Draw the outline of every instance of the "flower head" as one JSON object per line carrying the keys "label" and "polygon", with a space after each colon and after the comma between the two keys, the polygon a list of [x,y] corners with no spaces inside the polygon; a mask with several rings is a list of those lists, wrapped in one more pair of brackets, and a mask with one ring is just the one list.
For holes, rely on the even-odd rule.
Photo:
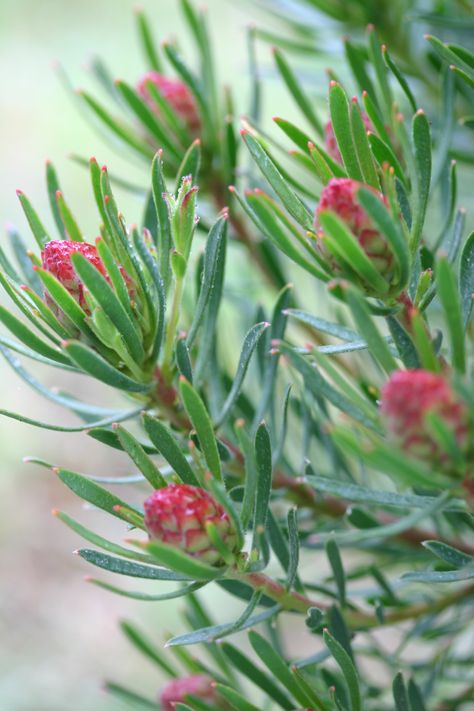
{"label": "flower head", "polygon": [[[107,276],[105,267],[97,251],[96,247],[88,243],[65,240],[54,240],[47,243],[41,253],[42,265],[44,269],[56,277],[84,310],[89,313],[86,303],[84,286],[76,272],[71,261],[71,256],[77,252],[81,253],[103,276]],[[46,291],[45,296],[46,302],[57,312],[57,307]]]}
{"label": "flower head", "polygon": [[138,83],[137,88],[138,92],[155,114],[160,115],[160,110],[149,89],[146,83],[151,82],[187,127],[194,137],[199,131],[200,125],[200,120],[194,99],[188,88],[182,81],[165,76],[156,71],[152,71],[145,74]]}
{"label": "flower head", "polygon": [[190,676],[173,679],[167,683],[160,693],[160,703],[163,711],[174,711],[176,703],[180,702],[185,703],[189,695],[196,696],[209,704],[214,705],[218,700],[213,685],[212,679],[205,675],[192,675]]}
{"label": "flower head", "polygon": [[[347,178],[333,178],[323,188],[315,217],[315,226],[320,238],[324,238],[324,232],[320,229],[319,216],[323,211],[331,210],[342,220],[357,239],[360,245],[379,273],[390,280],[393,268],[393,255],[389,245],[385,238],[379,231],[372,220],[358,200],[358,191],[362,188],[371,190],[385,206],[385,198],[380,192],[360,182]],[[323,255],[330,263],[336,273],[341,271],[336,256],[329,255],[323,239],[318,239],[318,247]]]}
{"label": "flower head", "polygon": [[210,538],[205,524],[212,523],[229,551],[236,552],[237,538],[234,526],[225,510],[205,489],[187,484],[172,484],[157,490],[144,502],[145,524],[151,538],[176,547],[188,554],[212,565],[221,564],[221,555]]}
{"label": "flower head", "polygon": [[[325,142],[327,153],[336,161],[341,164],[343,163],[342,157],[339,149],[334,131],[331,120],[328,120],[325,126]],[[373,131],[373,126],[370,119],[366,113],[362,112],[361,114],[363,122],[367,131]]]}
{"label": "flower head", "polygon": [[453,436],[460,449],[465,451],[469,441],[468,413],[466,405],[456,394],[444,376],[422,369],[394,371],[382,389],[380,412],[389,436],[404,451],[417,458],[445,468],[449,464],[447,455],[435,438],[430,428],[427,416],[432,414],[439,418],[444,426]]}

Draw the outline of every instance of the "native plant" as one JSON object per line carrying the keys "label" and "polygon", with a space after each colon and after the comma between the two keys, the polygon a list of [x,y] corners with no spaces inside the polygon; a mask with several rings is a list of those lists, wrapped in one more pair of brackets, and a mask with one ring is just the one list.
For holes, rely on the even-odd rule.
{"label": "native plant", "polygon": [[[10,335],[0,335],[0,350],[19,376],[46,397],[76,414],[81,423],[68,428],[2,409],[1,414],[47,430],[77,432],[78,450],[86,436],[123,452],[134,472],[128,476],[99,476],[67,470],[31,455],[27,459],[53,471],[75,495],[123,522],[123,541],[107,540],[64,511],[55,515],[89,544],[77,553],[99,572],[90,581],[109,592],[148,602],[181,598],[189,631],[163,643],[158,630],[141,631],[128,621],[122,628],[134,646],[170,678],[153,699],[144,698],[123,669],[107,687],[130,708],[195,709],[312,709],[320,711],[467,709],[474,698],[472,619],[474,587],[474,443],[473,348],[474,236],[466,233],[466,211],[458,205],[459,172],[452,158],[456,151],[472,181],[469,147],[474,77],[474,56],[465,47],[429,36],[431,75],[415,79],[398,67],[410,60],[401,41],[390,56],[390,32],[404,20],[395,13],[379,14],[386,45],[381,45],[376,26],[345,46],[350,74],[344,82],[330,71],[327,102],[315,102],[300,78],[293,51],[301,47],[295,20],[288,21],[287,38],[271,59],[285,90],[301,111],[301,126],[280,116],[272,133],[264,119],[256,44],[276,37],[254,26],[249,32],[252,107],[239,126],[240,109],[230,91],[219,91],[205,14],[182,0],[184,15],[200,61],[190,66],[173,42],[157,47],[143,12],[136,17],[148,67],[134,85],[115,80],[100,61],[94,67],[106,100],[81,91],[80,99],[105,131],[144,164],[144,218],[131,225],[122,213],[114,189],[135,187],[90,159],[91,207],[99,216],[97,240],[86,239],[61,190],[54,166],[47,165],[47,185],[56,232],[51,235],[25,194],[18,195],[38,248],[29,251],[15,230],[9,233],[18,265],[0,250],[0,282],[14,306],[0,308],[0,320]],[[124,396],[122,409],[105,408],[43,386],[17,356],[94,379]],[[224,610],[210,615],[206,596],[213,585],[242,605],[235,620]],[[312,4],[357,27],[373,3],[343,3],[349,14],[339,17],[338,2]],[[466,3],[459,3],[458,25],[473,21]],[[120,496],[122,484],[137,486],[133,504]],[[134,577],[150,583],[147,591],[127,585]],[[117,574],[118,584],[100,576],[100,570]]]}

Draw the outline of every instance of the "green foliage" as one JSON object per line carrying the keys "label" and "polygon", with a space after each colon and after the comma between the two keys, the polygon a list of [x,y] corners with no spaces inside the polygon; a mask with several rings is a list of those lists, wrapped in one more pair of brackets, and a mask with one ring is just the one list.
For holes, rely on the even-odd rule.
{"label": "green foliage", "polygon": [[[0,413],[36,427],[80,433],[120,451],[133,471],[126,477],[98,477],[54,467],[60,480],[77,496],[132,529],[124,545],[109,541],[61,511],[56,517],[94,547],[78,550],[80,558],[99,569],[153,584],[136,592],[95,577],[91,581],[105,592],[149,602],[183,597],[188,631],[167,641],[187,672],[211,675],[221,707],[247,711],[263,708],[369,711],[459,708],[472,700],[472,649],[464,661],[457,642],[472,620],[474,561],[473,519],[474,425],[472,313],[474,239],[458,206],[458,177],[451,161],[457,153],[472,182],[469,153],[462,148],[472,128],[473,55],[465,46],[429,35],[417,70],[415,46],[404,25],[407,10],[424,22],[418,3],[301,1],[268,5],[285,22],[280,48],[273,51],[275,78],[290,95],[304,124],[278,116],[273,134],[263,119],[257,46],[276,39],[273,31],[257,26],[249,31],[252,109],[237,141],[234,96],[218,87],[205,12],[182,0],[182,10],[197,60],[189,60],[186,42],[155,44],[152,25],[141,10],[136,17],[147,71],[178,75],[199,114],[199,138],[195,138],[176,106],[148,79],[151,105],[131,83],[111,80],[99,61],[93,70],[107,92],[103,101],[84,91],[79,97],[97,121],[145,164],[144,225],[127,224],[110,185],[131,189],[127,181],[90,160],[91,204],[101,215],[97,251],[103,270],[78,251],[70,259],[70,279],[61,279],[10,230],[13,259],[0,249],[0,283],[15,308],[0,307],[0,323],[12,336],[0,335],[0,351],[15,372],[40,394],[81,418],[78,426],[53,425],[3,409]],[[231,551],[213,520],[203,522],[203,531],[222,557],[215,567],[161,539],[147,540],[143,509],[108,491],[108,485],[136,484],[154,491],[175,483],[206,488],[231,522],[237,543]],[[429,412],[404,448],[390,430],[379,402],[391,374],[420,367],[445,379],[457,399],[454,417],[463,417],[460,433],[442,409]],[[345,41],[347,72],[329,76],[328,101],[314,100],[299,68],[296,49],[312,62],[323,48],[317,23],[323,14],[352,28],[376,23]],[[106,384],[127,399],[128,407],[106,409],[45,386],[22,365],[17,355]],[[82,244],[85,239],[61,191],[54,165],[48,163],[45,178],[56,234],[52,238],[27,196],[18,194],[28,224],[40,251],[52,239]],[[132,645],[172,678],[181,674],[169,656],[127,622],[121,625]],[[334,203],[316,212],[320,194],[340,180],[358,181],[352,197],[358,218],[352,222]],[[238,613],[209,614],[202,603],[211,584],[242,607]],[[472,23],[467,2],[459,2],[452,18],[442,2],[428,15],[430,23]],[[130,708],[156,708],[156,704],[124,686],[109,682],[106,689]],[[396,629],[400,645],[390,655],[373,629]],[[186,647],[200,643],[209,652],[210,666],[188,654]],[[189,697],[175,708],[206,710],[211,702]],[[399,411],[400,418],[424,403],[417,393]],[[417,663],[405,650],[411,642],[424,646]],[[239,639],[247,629],[251,652],[240,648]],[[306,658],[294,651],[304,633]],[[381,675],[370,672],[373,659],[384,666]],[[436,102],[442,101],[445,115],[440,119]]]}

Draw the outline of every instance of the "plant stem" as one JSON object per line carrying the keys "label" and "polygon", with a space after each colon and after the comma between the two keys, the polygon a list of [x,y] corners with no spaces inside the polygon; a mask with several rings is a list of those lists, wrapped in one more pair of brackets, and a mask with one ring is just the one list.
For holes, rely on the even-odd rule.
{"label": "plant stem", "polygon": [[178,325],[180,307],[181,303],[184,279],[177,276],[176,279],[171,312],[167,328],[162,367],[162,372],[166,382],[170,383],[172,376],[172,359],[174,342]]}
{"label": "plant stem", "polygon": [[[474,584],[468,587],[464,587],[430,602],[413,604],[395,611],[385,616],[383,622],[374,616],[361,611],[348,611],[344,613],[346,622],[350,628],[362,631],[379,627],[393,625],[403,621],[429,614],[439,613],[453,605],[465,597],[469,597],[474,594]],[[299,593],[289,591],[277,581],[261,573],[240,573],[234,570],[231,577],[245,583],[255,589],[260,589],[269,597],[281,605],[283,609],[305,614],[310,607],[317,607],[323,610],[327,610],[328,606],[318,601],[314,601]]]}

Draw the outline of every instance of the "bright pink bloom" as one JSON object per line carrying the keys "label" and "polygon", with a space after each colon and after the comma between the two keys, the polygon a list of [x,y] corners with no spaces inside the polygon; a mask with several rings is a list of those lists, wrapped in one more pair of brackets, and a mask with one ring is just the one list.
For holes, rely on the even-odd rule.
{"label": "bright pink bloom", "polygon": [[173,679],[167,683],[161,692],[160,697],[160,703],[163,711],[174,711],[176,702],[186,703],[188,695],[193,695],[210,704],[217,703],[217,698],[216,693],[212,685],[212,679],[204,675],[194,675],[185,677]]}
{"label": "bright pink bloom", "polygon": [[[331,120],[328,120],[325,126],[325,142],[327,153],[336,161],[341,164],[343,163],[342,157],[336,140]],[[367,131],[374,131],[373,126],[368,115],[364,112],[362,112],[362,119]]]}
{"label": "bright pink bloom", "polygon": [[469,442],[468,410],[465,404],[457,395],[443,376],[423,369],[394,371],[382,389],[380,412],[389,437],[405,452],[415,457],[437,465],[447,465],[447,456],[431,432],[426,416],[431,413],[437,416],[452,434],[461,450],[465,449]]}
{"label": "bright pink bloom", "polygon": [[155,85],[159,92],[185,124],[194,137],[199,131],[200,125],[200,119],[197,110],[195,101],[188,87],[180,80],[167,77],[155,71],[150,71],[141,78],[137,86],[138,92],[148,105],[152,111],[159,115],[160,111],[159,107],[153,98],[147,86],[147,82],[151,82]]}
{"label": "bright pink bloom", "polygon": [[205,525],[210,522],[214,524],[220,536],[230,551],[235,551],[237,538],[233,524],[222,506],[216,502],[209,492],[202,488],[184,484],[171,484],[166,487],[157,490],[144,502],[145,524],[151,538],[176,547],[190,555],[212,565],[221,563],[221,555],[210,539]]}
{"label": "bright pink bloom", "polygon": [[[323,232],[319,228],[318,216],[322,211],[331,210],[345,223],[350,231],[355,235],[361,246],[376,268],[381,274],[390,279],[393,261],[393,255],[387,241],[380,233],[367,213],[359,203],[357,195],[359,189],[364,188],[370,190],[379,197],[380,201],[385,205],[386,201],[382,194],[369,186],[348,178],[333,178],[323,188],[315,217],[315,226],[321,236]],[[318,244],[323,256],[328,257],[327,248],[318,239]],[[330,261],[334,269],[338,271],[337,259],[331,255]]]}
{"label": "bright pink bloom", "polygon": [[[75,299],[80,306],[88,313],[84,292],[84,286],[76,272],[71,261],[72,254],[78,252],[84,255],[87,259],[103,276],[107,277],[105,267],[97,251],[96,247],[88,243],[65,240],[54,240],[47,243],[46,244],[41,254],[43,268],[56,277],[67,290]],[[45,296],[46,302],[56,311],[58,307],[54,303],[46,291]]]}

